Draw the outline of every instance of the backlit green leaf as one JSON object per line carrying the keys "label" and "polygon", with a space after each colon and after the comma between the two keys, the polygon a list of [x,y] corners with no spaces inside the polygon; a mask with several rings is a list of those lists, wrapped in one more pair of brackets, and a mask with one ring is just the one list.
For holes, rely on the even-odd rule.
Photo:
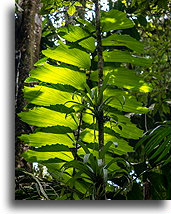
{"label": "backlit green leaf", "polygon": [[[151,65],[152,61],[150,58],[145,58],[133,56],[128,52],[126,51],[122,51],[118,50],[108,51],[107,50],[103,52],[104,61],[107,62],[117,62],[130,63],[141,66],[147,66]],[[95,57],[96,62],[97,61],[97,57]]]}
{"label": "backlit green leaf", "polygon": [[106,38],[102,40],[102,45],[105,46],[125,46],[130,49],[140,53],[142,53],[144,49],[144,47],[143,43],[140,42],[128,35],[123,35],[113,34],[111,35]]}
{"label": "backlit green leaf", "polygon": [[117,133],[122,137],[129,139],[139,139],[143,134],[143,130],[142,130],[138,128],[137,128],[135,124],[126,124],[119,122],[116,124],[114,123],[113,125],[111,122],[107,122],[106,124],[105,122],[105,127],[111,128],[113,130]]}
{"label": "backlit green leaf", "polygon": [[[119,138],[116,137],[116,136],[106,133],[104,133],[105,144],[110,141],[114,143],[113,144],[112,147],[111,145],[109,151],[119,155],[126,154],[128,152],[133,152],[133,148],[127,144],[129,143],[123,139]],[[94,142],[94,132],[96,135],[96,142],[98,142],[98,131],[93,131],[95,130],[86,128],[81,134],[80,136],[83,141],[89,143]]]}
{"label": "backlit green leaf", "polygon": [[79,6],[82,7],[83,6],[80,2],[76,1],[74,4],[75,6]]}
{"label": "backlit green leaf", "polygon": [[20,136],[20,139],[26,143],[24,144],[27,144],[31,146],[39,147],[48,145],[59,144],[67,145],[69,147],[73,147],[73,143],[74,137],[72,133],[66,134],[56,134],[52,133],[36,132],[37,133],[26,135],[28,134],[24,134]]}
{"label": "backlit green leaf", "polygon": [[54,126],[59,125],[71,128],[71,129],[76,130],[78,125],[77,124],[73,118],[69,114],[66,118],[66,114],[64,113],[57,112],[43,107],[36,107],[38,108],[34,108],[34,110],[30,110],[29,112],[22,112],[18,114],[21,118],[21,120],[29,124],[34,126],[43,127]]}
{"label": "backlit green leaf", "polygon": [[83,47],[91,51],[92,53],[95,49],[95,40],[94,38],[90,36],[90,34],[85,31],[80,27],[71,25],[66,26],[68,27],[63,27],[58,30],[59,35],[63,38],[70,42],[75,42],[82,46]]}
{"label": "backlit green leaf", "polygon": [[117,89],[113,89],[107,88],[104,92],[104,99],[111,97],[111,99],[108,105],[117,109],[121,111],[123,111],[128,112],[141,114],[142,113],[146,113],[150,110],[148,108],[144,107],[142,107],[142,103],[138,102],[135,97],[136,96],[130,95],[128,91],[125,91]]}
{"label": "backlit green leaf", "polygon": [[121,29],[132,28],[134,25],[132,21],[126,17],[126,14],[120,11],[113,9],[107,12],[103,11],[102,10],[101,25],[103,33],[105,31],[107,31]]}
{"label": "backlit green leaf", "polygon": [[90,58],[89,54],[81,50],[74,48],[72,48],[68,46],[61,43],[57,48],[53,50],[49,49],[42,51],[42,52],[45,56],[60,62],[62,62],[79,67],[80,68],[89,69],[91,64]]}
{"label": "backlit green leaf", "polygon": [[29,162],[40,162],[44,161],[49,160],[51,159],[53,162],[53,158],[58,158],[64,161],[70,161],[74,159],[74,158],[71,152],[70,151],[66,151],[50,152],[40,152],[31,150],[27,151],[29,152],[23,153],[23,157]]}
{"label": "backlit green leaf", "polygon": [[[80,97],[77,95],[73,96],[73,93],[66,92],[43,86],[37,85],[33,86],[35,87],[25,87],[24,90],[24,97],[31,103],[39,105],[47,106],[59,104],[63,104],[63,105],[68,101],[73,101],[80,102]],[[67,103],[66,106],[69,107],[74,104],[70,103]]]}
{"label": "backlit green leaf", "polygon": [[[111,74],[109,78],[108,84],[114,85],[119,87],[124,88],[131,90],[137,90],[144,93],[150,92],[152,89],[150,84],[143,81],[140,75],[138,76],[134,70],[130,70],[125,68],[117,67],[119,68],[105,67],[104,70],[104,75],[105,75],[110,72]],[[91,80],[96,81],[98,80],[98,71],[95,71],[91,73]]]}
{"label": "backlit green leaf", "polygon": [[74,15],[74,14],[76,11],[76,7],[73,5],[71,5],[71,7],[70,5],[67,11],[67,12],[70,16]]}
{"label": "backlit green leaf", "polygon": [[46,63],[42,66],[40,66],[35,69],[31,71],[31,77],[39,80],[45,82],[57,84],[57,83],[66,85],[70,85],[76,88],[80,89],[84,89],[84,85],[86,82],[86,77],[85,73],[79,72],[74,70],[59,66],[53,66]]}
{"label": "backlit green leaf", "polygon": [[90,22],[89,22],[85,19],[78,18],[76,19],[79,24],[81,24],[81,26],[83,29],[87,29],[85,30],[91,33],[95,32],[93,33],[95,33],[96,30],[94,25]]}

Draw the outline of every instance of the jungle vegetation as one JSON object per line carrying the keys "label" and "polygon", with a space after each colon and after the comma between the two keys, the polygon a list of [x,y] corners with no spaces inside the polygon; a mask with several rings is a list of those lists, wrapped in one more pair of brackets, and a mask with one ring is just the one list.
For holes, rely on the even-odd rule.
{"label": "jungle vegetation", "polygon": [[36,0],[33,5],[30,0],[18,1],[17,0],[15,16],[16,22],[16,172],[16,200],[167,200],[171,198],[170,192],[171,188],[170,178],[171,172],[170,140],[171,128],[170,118],[171,96],[171,75],[170,71],[171,59],[171,18],[169,1],[147,0],[110,0],[106,1],[94,0],[90,1],[82,0],[63,1],[57,0]]}

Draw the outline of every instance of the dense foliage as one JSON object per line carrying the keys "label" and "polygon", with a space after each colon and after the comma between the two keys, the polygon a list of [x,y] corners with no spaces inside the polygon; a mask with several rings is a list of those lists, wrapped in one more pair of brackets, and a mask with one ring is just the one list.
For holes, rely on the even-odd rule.
{"label": "dense foliage", "polygon": [[[108,11],[100,10],[100,20],[98,24],[97,2],[85,1],[43,1],[42,14],[45,14],[42,38],[42,48],[41,59],[35,64],[36,68],[31,71],[30,76],[25,80],[24,96],[28,103],[23,112],[19,113],[21,120],[32,126],[33,133],[20,135],[20,139],[32,148],[22,155],[29,162],[38,163],[37,171],[31,173],[24,170],[17,170],[17,185],[23,180],[31,183],[30,188],[18,189],[16,195],[18,199],[57,200],[114,200],[121,199],[125,200],[160,199],[170,199],[170,181],[166,174],[170,161],[170,124],[169,119],[170,109],[169,90],[168,90],[170,79],[168,71],[161,66],[169,66],[169,57],[166,51],[168,43],[166,41],[165,48],[161,47],[161,54],[156,54],[159,38],[165,39],[158,31],[157,18],[150,18],[149,14],[142,16],[140,8],[140,1],[125,1],[109,2]],[[58,15],[59,10],[67,21],[63,26],[55,28],[55,24],[51,19]],[[86,12],[95,10],[95,18],[87,20],[79,17],[80,10]],[[150,11],[154,13],[155,3],[150,5]],[[150,30],[156,30],[155,37],[150,35]],[[166,23],[170,21],[166,16]],[[165,33],[166,39],[170,36]],[[154,38],[157,40],[154,46]],[[143,13],[148,10],[144,8]],[[163,10],[167,11],[164,5]],[[152,13],[150,17],[155,17]],[[59,24],[61,20],[57,18]],[[156,65],[160,63],[161,67]]]}

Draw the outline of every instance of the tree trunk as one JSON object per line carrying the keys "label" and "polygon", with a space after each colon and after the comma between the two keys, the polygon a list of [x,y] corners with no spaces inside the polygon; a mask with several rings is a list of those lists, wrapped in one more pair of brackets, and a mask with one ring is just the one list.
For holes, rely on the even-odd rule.
{"label": "tree trunk", "polygon": [[29,133],[31,130],[29,126],[23,122],[18,118],[17,113],[21,112],[25,105],[23,94],[24,83],[25,79],[29,76],[29,71],[33,68],[34,64],[39,58],[39,51],[41,35],[41,17],[39,13],[41,6],[40,0],[20,0],[17,6],[18,10],[15,15],[16,22],[15,27],[15,35],[16,39],[15,44],[16,53],[15,62],[16,91],[15,98],[15,109],[16,113],[15,117],[16,127],[15,125],[16,132],[15,145],[16,151],[15,155],[16,159],[15,162],[15,166],[19,168],[29,168],[29,164],[26,163],[20,156],[23,151],[27,150],[27,146],[24,146],[22,142],[17,138],[23,133]]}
{"label": "tree trunk", "polygon": [[148,180],[148,179],[144,182],[143,187],[143,196],[144,200],[151,200],[151,185],[149,181]]}

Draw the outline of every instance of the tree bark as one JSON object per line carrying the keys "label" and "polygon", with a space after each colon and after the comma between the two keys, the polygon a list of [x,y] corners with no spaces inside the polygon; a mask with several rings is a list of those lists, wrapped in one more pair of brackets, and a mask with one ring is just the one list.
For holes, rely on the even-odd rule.
{"label": "tree bark", "polygon": [[151,185],[149,181],[148,180],[148,179],[144,182],[143,187],[143,194],[144,200],[151,200]]}
{"label": "tree bark", "polygon": [[15,64],[16,89],[15,98],[15,112],[16,110],[15,121],[16,125],[15,126],[16,131],[15,144],[16,149],[15,154],[16,159],[15,162],[15,166],[19,168],[28,168],[28,164],[20,156],[23,151],[28,149],[23,144],[18,138],[22,133],[29,133],[31,129],[28,125],[23,122],[18,118],[17,113],[21,112],[25,105],[23,94],[24,83],[25,79],[29,76],[29,71],[33,68],[34,64],[39,58],[39,53],[41,34],[41,16],[39,13],[41,6],[40,0],[22,0],[18,2],[18,10],[15,15],[16,22],[15,27],[15,47],[16,51]]}

